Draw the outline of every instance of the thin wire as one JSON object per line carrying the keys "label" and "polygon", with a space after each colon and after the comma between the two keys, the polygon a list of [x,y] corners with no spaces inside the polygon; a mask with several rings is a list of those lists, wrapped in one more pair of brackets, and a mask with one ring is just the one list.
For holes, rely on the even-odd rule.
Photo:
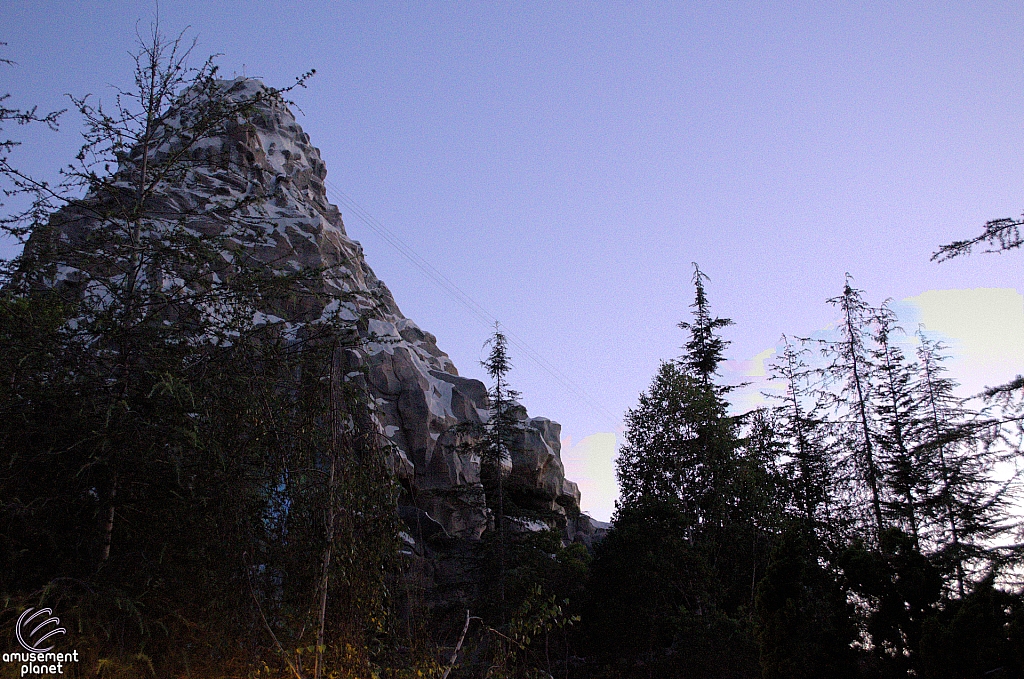
{"label": "thin wire", "polygon": [[[495,316],[489,312],[406,244],[346,194],[334,185],[328,185],[328,189],[335,199],[353,213],[371,229],[408,259],[429,278],[457,301],[464,305],[477,319],[490,328],[498,322]],[[573,392],[589,406],[613,422],[617,419],[594,400],[579,386],[545,359],[524,340],[506,327],[505,332],[511,343],[515,346],[564,387]]]}
{"label": "thin wire", "polygon": [[498,321],[496,317],[473,299],[446,276],[422,257],[343,191],[331,183],[325,182],[328,195],[358,218],[369,228],[406,258],[429,279],[450,296],[469,310],[474,317],[489,328],[493,328],[496,324],[501,325],[510,342],[562,386],[574,394],[589,407],[613,423],[617,423],[618,419],[588,395],[584,389],[559,370],[523,339]]}

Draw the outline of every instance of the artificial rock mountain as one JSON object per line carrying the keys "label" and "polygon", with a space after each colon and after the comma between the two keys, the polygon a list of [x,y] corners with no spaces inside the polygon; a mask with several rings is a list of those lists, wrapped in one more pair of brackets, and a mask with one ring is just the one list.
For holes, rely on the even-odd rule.
{"label": "artificial rock mountain", "polygon": [[[187,205],[191,227],[208,232],[226,228],[213,218],[203,224],[203,210],[214,213],[217,200],[226,196],[241,199],[248,214],[259,214],[262,232],[239,244],[261,261],[319,272],[318,292],[284,310],[258,310],[259,322],[279,322],[287,333],[329,315],[354,323],[364,342],[346,352],[347,370],[354,379],[364,380],[374,401],[377,426],[392,443],[390,465],[404,490],[399,511],[410,529],[404,537],[412,546],[433,534],[471,540],[479,538],[491,522],[481,482],[479,456],[456,443],[459,424],[480,423],[488,417],[488,391],[482,382],[460,376],[449,357],[436,345],[436,338],[403,315],[389,290],[367,265],[360,244],[347,236],[339,209],[327,200],[325,164],[285,103],[278,98],[258,96],[268,91],[259,81],[241,78],[217,83],[221,95],[234,102],[258,100],[254,113],[222,124],[216,134],[187,146],[190,169],[179,181],[167,181],[153,200],[169,225]],[[580,496],[576,484],[566,479],[560,457],[560,425],[545,418],[529,418],[523,410],[522,442],[511,461],[511,475],[528,490],[535,509],[548,514],[551,527],[565,530],[565,539],[589,542],[594,529],[588,518],[576,519]],[[183,144],[176,133],[189,113],[187,104],[166,113],[151,160],[157,163],[180,151]],[[50,219],[62,239],[86,239],[93,227],[91,213],[73,203]],[[88,273],[64,265],[51,280],[55,286],[87,279]],[[43,245],[30,239],[26,252],[41,251]]]}

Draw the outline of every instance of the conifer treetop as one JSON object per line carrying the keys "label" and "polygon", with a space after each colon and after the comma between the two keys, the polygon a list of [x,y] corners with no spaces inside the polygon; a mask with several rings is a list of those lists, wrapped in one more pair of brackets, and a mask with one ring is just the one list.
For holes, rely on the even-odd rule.
{"label": "conifer treetop", "polygon": [[690,338],[683,347],[685,353],[680,361],[705,387],[709,386],[717,373],[719,364],[724,360],[724,350],[730,343],[717,334],[717,330],[734,324],[731,319],[711,316],[710,306],[704,286],[704,280],[711,280],[699,268],[698,264],[693,262],[694,272],[692,280],[695,287],[695,301],[690,307],[693,311],[693,322],[680,322],[677,327],[690,332]]}

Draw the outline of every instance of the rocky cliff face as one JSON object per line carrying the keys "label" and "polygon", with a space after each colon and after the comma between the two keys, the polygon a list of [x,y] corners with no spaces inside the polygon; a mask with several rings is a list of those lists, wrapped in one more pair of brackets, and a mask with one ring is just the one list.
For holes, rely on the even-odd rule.
{"label": "rocky cliff face", "polygon": [[[319,284],[321,294],[300,302],[286,312],[265,310],[264,316],[284,325],[286,331],[329,313],[357,323],[364,343],[348,355],[354,373],[357,367],[364,375],[375,402],[380,429],[394,444],[391,465],[406,491],[402,513],[407,522],[458,538],[477,539],[487,529],[489,518],[480,481],[480,458],[456,446],[455,427],[461,423],[479,423],[487,418],[487,392],[483,383],[460,376],[449,357],[437,346],[435,337],[404,316],[387,288],[366,263],[361,246],[347,236],[339,209],[328,201],[325,185],[326,166],[286,105],[272,99],[260,104],[253,117],[228,123],[223,133],[187,147],[193,167],[181,181],[167,183],[160,196],[170,215],[176,205],[204,205],[225,196],[243,197],[253,202],[247,210],[260,216],[263,233],[240,244],[264,261],[283,262],[297,269],[306,267],[324,272]],[[559,424],[544,418],[527,418],[524,411],[523,445],[512,461],[511,473],[530,488],[538,509],[547,509],[562,516],[579,505],[577,485],[565,479],[560,457]],[[183,145],[175,132],[189,114],[187,107],[165,118],[163,142],[154,154],[173,154]],[[238,102],[265,90],[259,81],[239,79],[221,83],[225,96]],[[65,213],[59,227],[72,239],[89,230],[89,216]],[[221,228],[214,220],[195,228],[214,230]],[[62,270],[57,277],[72,280],[76,273]],[[577,521],[553,521],[573,528]]]}

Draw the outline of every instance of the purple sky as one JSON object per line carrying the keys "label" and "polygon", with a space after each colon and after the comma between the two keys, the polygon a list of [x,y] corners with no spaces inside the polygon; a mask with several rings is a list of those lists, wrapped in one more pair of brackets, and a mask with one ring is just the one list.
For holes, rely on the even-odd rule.
{"label": "purple sky", "polygon": [[[708,290],[715,312],[734,319],[729,356],[740,362],[774,346],[781,333],[807,335],[827,326],[835,314],[823,301],[839,293],[848,270],[873,302],[919,296],[931,290],[1023,287],[1024,254],[977,256],[937,266],[928,259],[939,244],[978,232],[984,220],[1023,212],[1024,6],[1020,3],[862,3],[840,11],[819,3],[777,5],[729,3],[590,4],[504,3],[164,2],[159,7],[165,33],[190,28],[199,39],[198,56],[219,52],[224,76],[248,74],[282,86],[310,67],[319,72],[295,97],[304,114],[298,119],[326,160],[330,180],[617,417],[633,404],[662,359],[675,357],[684,337],[674,325],[688,316],[693,260],[711,277]],[[0,69],[0,90],[13,93],[9,104],[61,108],[64,92],[111,98],[109,83],[128,85],[131,65],[126,50],[153,19],[153,2],[61,2],[0,0],[0,38],[17,67]],[[407,316],[434,334],[464,375],[484,377],[478,364],[489,330],[343,208],[346,225]],[[573,441],[620,426],[578,400],[526,357],[514,355],[513,383],[532,413],[560,421]],[[21,166],[46,175],[76,150],[76,119],[67,114],[61,134],[27,133]]]}

